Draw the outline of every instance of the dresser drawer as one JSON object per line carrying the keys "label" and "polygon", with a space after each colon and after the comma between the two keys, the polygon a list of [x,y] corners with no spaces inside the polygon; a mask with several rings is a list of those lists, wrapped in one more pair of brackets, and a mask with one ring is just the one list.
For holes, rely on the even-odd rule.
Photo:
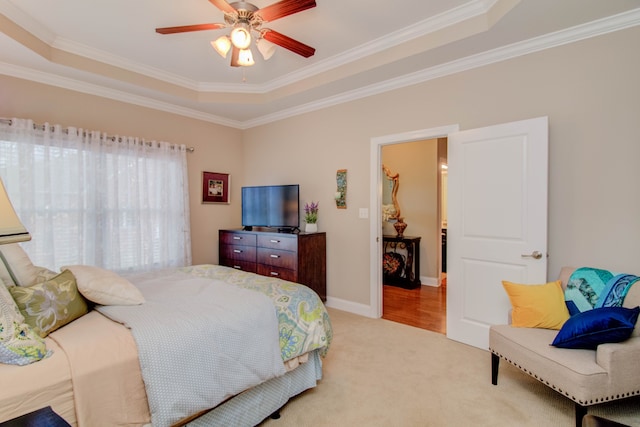
{"label": "dresser drawer", "polygon": [[326,301],[326,236],[325,232],[313,233],[278,233],[271,231],[260,228],[254,230],[236,229],[218,230],[219,239],[218,244],[219,264],[225,266],[269,277],[277,278],[306,285],[317,293],[323,301]]}
{"label": "dresser drawer", "polygon": [[257,262],[261,264],[291,269],[295,269],[296,259],[296,254],[292,252],[282,250],[258,247]]}
{"label": "dresser drawer", "polygon": [[220,244],[237,245],[256,246],[256,235],[254,234],[243,233],[225,232],[220,232],[219,236]]}
{"label": "dresser drawer", "polygon": [[221,258],[220,265],[229,267],[247,272],[256,273],[257,271],[257,266],[255,262],[249,262],[236,260],[225,258]]}
{"label": "dresser drawer", "polygon": [[296,282],[296,275],[294,270],[273,266],[261,264],[258,264],[257,269],[257,273],[264,276],[274,277],[279,278],[283,280],[289,281]]}
{"label": "dresser drawer", "polygon": [[220,245],[220,258],[232,259],[237,261],[256,262],[256,246],[230,245]]}
{"label": "dresser drawer", "polygon": [[297,251],[297,240],[295,236],[288,236],[285,234],[283,235],[261,235],[257,236],[257,246],[261,247],[292,251]]}

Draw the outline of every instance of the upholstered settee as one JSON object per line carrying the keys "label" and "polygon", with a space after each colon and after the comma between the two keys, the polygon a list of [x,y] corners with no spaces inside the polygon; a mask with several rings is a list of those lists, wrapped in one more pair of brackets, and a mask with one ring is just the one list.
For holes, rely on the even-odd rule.
{"label": "upholstered settee", "polygon": [[[640,330],[636,327],[629,338],[619,342],[600,344],[594,349],[559,348],[551,345],[560,331],[555,329],[516,327],[510,325],[494,325],[490,327],[489,342],[492,367],[492,384],[497,385],[499,361],[503,359],[575,402],[576,426],[581,426],[588,406],[633,396],[640,395]],[[640,282],[629,288],[623,303],[623,307],[634,308],[640,305]],[[562,284],[562,291],[566,290],[566,286],[574,268],[563,267],[559,279]]]}

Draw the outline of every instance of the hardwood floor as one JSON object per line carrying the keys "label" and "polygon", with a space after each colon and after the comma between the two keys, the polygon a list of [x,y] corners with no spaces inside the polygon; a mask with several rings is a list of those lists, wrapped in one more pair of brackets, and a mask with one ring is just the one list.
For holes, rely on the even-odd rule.
{"label": "hardwood floor", "polygon": [[438,287],[428,286],[421,286],[417,289],[409,290],[394,286],[383,285],[383,313],[382,318],[420,328],[444,334],[446,334],[446,278],[444,284]]}

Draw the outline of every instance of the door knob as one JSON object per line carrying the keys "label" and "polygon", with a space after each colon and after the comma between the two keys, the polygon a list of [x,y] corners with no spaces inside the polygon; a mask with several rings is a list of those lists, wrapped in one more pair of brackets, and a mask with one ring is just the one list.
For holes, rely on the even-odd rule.
{"label": "door knob", "polygon": [[523,254],[520,256],[524,258],[529,257],[531,257],[535,259],[539,259],[542,258],[542,253],[538,251],[535,251],[530,254]]}

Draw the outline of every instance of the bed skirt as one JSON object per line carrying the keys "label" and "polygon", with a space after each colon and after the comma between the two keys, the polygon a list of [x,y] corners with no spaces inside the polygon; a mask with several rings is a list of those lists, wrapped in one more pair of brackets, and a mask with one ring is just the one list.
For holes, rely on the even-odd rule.
{"label": "bed skirt", "polygon": [[322,363],[318,349],[311,353],[307,362],[300,365],[295,369],[282,376],[270,380],[246,391],[220,405],[213,410],[190,422],[186,425],[190,427],[232,426],[245,427],[258,425],[265,419],[285,405],[288,400],[308,389],[315,387],[322,376]]}

